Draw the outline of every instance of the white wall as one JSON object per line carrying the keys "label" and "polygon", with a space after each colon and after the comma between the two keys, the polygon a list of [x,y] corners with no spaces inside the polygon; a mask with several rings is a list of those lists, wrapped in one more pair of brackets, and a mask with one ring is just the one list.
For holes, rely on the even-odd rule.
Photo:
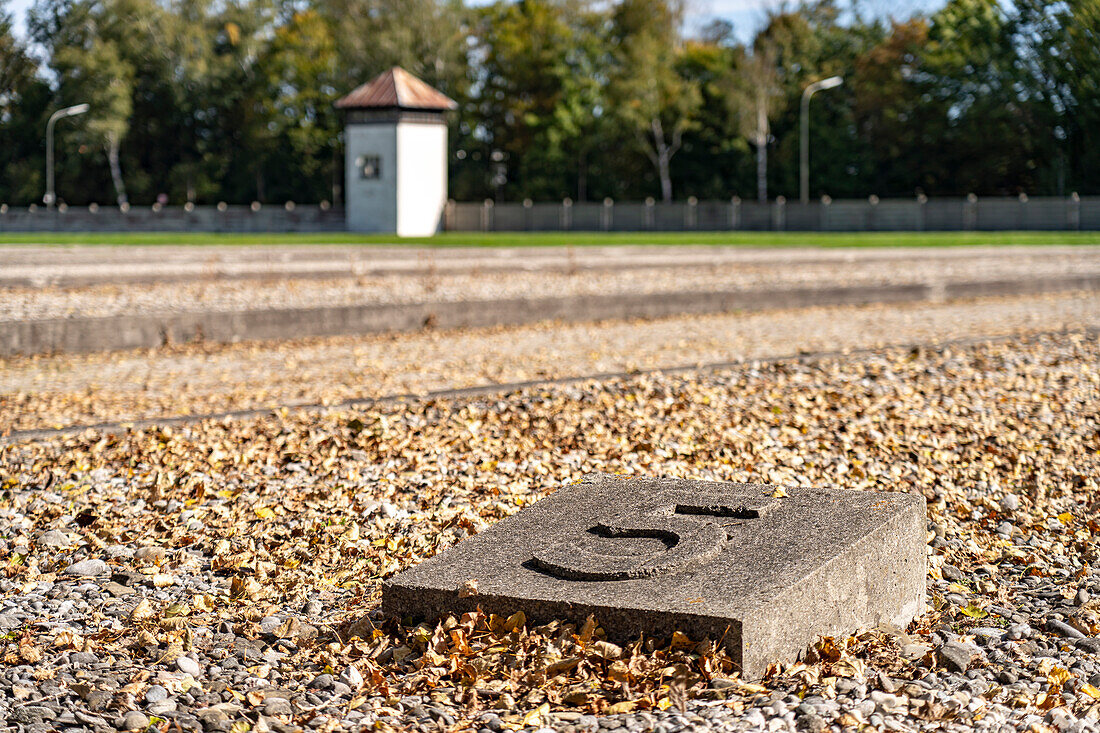
{"label": "white wall", "polygon": [[443,211],[447,200],[447,127],[443,124],[423,122],[403,121],[397,125],[397,146],[399,165],[397,187],[397,214],[396,231],[399,236],[432,236],[441,229]]}
{"label": "white wall", "polygon": [[[345,202],[347,227],[349,231],[394,233],[398,231],[397,193],[398,189],[398,154],[396,125],[390,124],[350,124],[345,129]],[[381,160],[381,176],[377,179],[362,179],[356,160],[361,156],[379,156]]]}

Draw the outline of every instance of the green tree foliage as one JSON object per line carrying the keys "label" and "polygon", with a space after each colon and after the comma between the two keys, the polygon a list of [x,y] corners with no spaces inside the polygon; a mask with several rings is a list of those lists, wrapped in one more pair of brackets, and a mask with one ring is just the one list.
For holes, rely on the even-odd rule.
{"label": "green tree foliage", "polygon": [[608,89],[608,99],[622,123],[636,138],[640,147],[658,172],[662,200],[671,202],[673,194],[671,171],[671,159],[681,149],[685,133],[696,125],[695,115],[701,102],[700,91],[695,81],[680,74],[678,63],[682,51],[678,29],[682,23],[681,10],[668,0],[621,0],[612,13],[612,47]]}
{"label": "green tree foliage", "polygon": [[10,200],[22,203],[39,200],[44,190],[44,152],[43,133],[46,122],[50,91],[48,85],[36,75],[36,65],[24,42],[13,33],[11,15],[7,12],[5,3],[0,0],[0,139],[3,143],[0,147],[0,200]]}
{"label": "green tree foliage", "polygon": [[[331,26],[314,10],[296,11],[277,29],[259,65],[266,75],[265,89],[260,99],[261,118],[270,120],[268,127],[271,142],[268,155],[264,163],[269,197],[275,200],[301,200],[314,201],[334,196],[343,183],[336,178],[342,172],[337,160],[340,154],[338,134],[339,122],[334,105],[341,91],[335,41]],[[298,166],[287,170],[285,163],[287,157],[300,162]]]}
{"label": "green tree foliage", "polygon": [[338,201],[343,177],[342,120],[332,102],[390,66],[400,65],[458,101],[460,109],[449,114],[451,193],[456,199],[615,199],[797,195],[801,93],[813,81],[839,74],[846,84],[815,96],[810,107],[811,196],[930,196],[1100,193],[1100,0],[945,0],[929,14],[891,21],[860,16],[859,5],[825,0],[779,5],[752,39],[741,40],[728,23],[715,22],[689,35],[679,0],[172,0],[37,0],[27,19],[30,38],[19,39],[0,0],[0,202],[24,204],[40,200],[44,189],[44,127],[53,109],[87,101],[91,112],[57,125],[57,194],[70,204],[129,199],[143,206],[165,195],[170,203]]}
{"label": "green tree foliage", "polygon": [[922,59],[921,52],[928,42],[928,22],[918,18],[905,22],[894,23],[888,34],[855,58],[849,83],[852,115],[863,150],[861,172],[874,194],[885,196],[910,195],[915,188],[934,190],[949,172],[940,164],[942,157],[926,154],[937,145],[947,116],[945,106],[928,95],[929,85],[918,81]]}
{"label": "green tree foliage", "polygon": [[1095,190],[1100,168],[1100,0],[1070,0],[1055,2],[1047,0],[1017,0],[1017,41],[1022,51],[1027,75],[1023,83],[1029,94],[1041,103],[1032,106],[1040,117],[1040,131],[1052,147],[1053,166],[1043,166],[1038,169],[1046,188],[1061,194],[1069,187],[1075,190]]}
{"label": "green tree foliage", "polygon": [[1009,193],[1036,189],[1035,169],[1049,156],[1049,145],[1043,144],[1048,136],[1038,129],[1035,108],[1020,85],[1020,48],[1015,42],[1015,21],[997,0],[950,0],[945,7],[932,16],[922,67],[929,80],[929,96],[947,113],[939,127],[939,153],[954,182],[943,180],[937,181],[937,189],[954,194],[990,190]]}
{"label": "green tree foliage", "polygon": [[472,114],[466,121],[463,153],[472,158],[470,167],[489,178],[496,194],[506,187],[512,198],[558,199],[575,194],[585,198],[587,166],[595,130],[600,121],[597,112],[601,92],[597,79],[601,49],[595,34],[598,17],[582,5],[544,0],[525,0],[521,2],[498,2],[480,9],[474,27],[474,55],[478,57],[477,97],[471,103]]}

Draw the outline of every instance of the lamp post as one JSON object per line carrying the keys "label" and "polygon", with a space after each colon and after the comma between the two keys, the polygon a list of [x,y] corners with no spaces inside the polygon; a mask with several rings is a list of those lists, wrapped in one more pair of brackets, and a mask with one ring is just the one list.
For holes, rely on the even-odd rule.
{"label": "lamp post", "polygon": [[810,84],[805,89],[801,98],[801,124],[800,147],[800,200],[802,204],[808,204],[809,200],[809,104],[811,96],[818,91],[830,89],[843,84],[843,79],[837,75]]}
{"label": "lamp post", "polygon": [[56,201],[54,186],[54,172],[53,129],[56,121],[62,118],[83,114],[89,110],[89,105],[84,103],[57,110],[49,118],[46,129],[46,192],[43,198],[44,203],[52,209]]}

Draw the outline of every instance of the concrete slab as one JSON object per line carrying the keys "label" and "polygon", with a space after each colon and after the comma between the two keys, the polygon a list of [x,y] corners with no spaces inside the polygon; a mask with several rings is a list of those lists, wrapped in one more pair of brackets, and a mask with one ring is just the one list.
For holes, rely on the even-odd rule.
{"label": "concrete slab", "polygon": [[[427,619],[477,608],[503,615],[522,610],[533,623],[559,618],[580,621],[593,613],[612,639],[626,642],[642,634],[667,638],[676,629],[696,638],[720,639],[747,677],[761,677],[770,661],[796,659],[818,635],[841,635],[887,623],[903,627],[926,605],[925,500],[910,494],[790,488],[778,492],[774,486],[622,477],[597,474],[566,488],[384,583],[382,611],[391,615]],[[470,580],[477,580],[477,595],[460,594]]]}
{"label": "concrete slab", "polygon": [[956,298],[1006,296],[1100,290],[1100,275],[1089,275],[950,283],[906,283],[889,285],[809,287],[707,292],[695,291],[470,301],[359,305],[237,311],[198,311],[190,313],[0,321],[0,357],[49,353],[78,353],[154,347],[196,341],[222,343],[414,331],[428,326],[443,329],[513,326],[545,321],[582,322],[609,319],[654,318],[700,313],[749,312],[772,309],[929,302],[939,302]]}

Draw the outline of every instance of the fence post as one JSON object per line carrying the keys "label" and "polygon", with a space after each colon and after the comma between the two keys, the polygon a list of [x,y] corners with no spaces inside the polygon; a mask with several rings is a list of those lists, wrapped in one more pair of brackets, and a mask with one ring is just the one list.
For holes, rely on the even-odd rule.
{"label": "fence post", "polygon": [[916,198],[917,210],[917,221],[916,225],[917,231],[924,231],[927,225],[926,218],[926,205],[928,200],[926,195],[923,193],[919,193]]}
{"label": "fence post", "polygon": [[822,231],[828,230],[830,225],[829,216],[829,207],[831,206],[832,200],[829,195],[826,194],[821,197],[820,221],[819,226]]}
{"label": "fence post", "polygon": [[964,206],[962,228],[964,230],[974,230],[977,226],[977,209],[978,197],[973,193],[969,193],[966,198],[966,202]]}
{"label": "fence post", "polygon": [[645,200],[644,223],[645,229],[651,230],[655,227],[654,208],[655,200],[651,197],[647,197]]}
{"label": "fence post", "polygon": [[1069,203],[1067,210],[1067,224],[1070,229],[1075,230],[1080,230],[1080,195],[1076,192],[1072,192],[1070,196]]}
{"label": "fence post", "polygon": [[1021,230],[1026,228],[1027,219],[1028,195],[1022,191],[1018,196],[1020,205],[1019,207],[1018,216],[1017,228]]}
{"label": "fence post", "polygon": [[773,210],[773,229],[777,231],[783,231],[785,228],[785,206],[786,200],[784,196],[781,195],[775,198],[775,206]]}
{"label": "fence post", "polygon": [[685,228],[689,230],[693,230],[697,228],[697,207],[698,201],[695,196],[690,196],[687,200],[687,206],[685,210]]}
{"label": "fence post", "polygon": [[603,231],[608,231],[612,228],[613,220],[613,209],[614,203],[613,199],[609,197],[605,197],[603,201],[603,207],[600,213],[600,223]]}
{"label": "fence post", "polygon": [[448,199],[445,205],[443,220],[443,227],[444,231],[453,231],[455,226],[456,208],[456,202],[452,199]]}
{"label": "fence post", "polygon": [[865,223],[865,227],[867,231],[875,231],[877,226],[877,219],[876,215],[879,198],[876,194],[871,194],[868,198],[869,209]]}
{"label": "fence post", "polygon": [[493,200],[486,198],[483,202],[481,213],[481,229],[486,232],[490,231],[492,226],[492,211],[494,204]]}
{"label": "fence post", "polygon": [[564,230],[570,230],[572,227],[572,207],[573,203],[571,198],[567,197],[563,199],[560,219],[561,229]]}
{"label": "fence post", "polygon": [[730,230],[736,230],[740,227],[741,211],[740,213],[741,200],[739,196],[733,195],[730,201]]}
{"label": "fence post", "polygon": [[522,203],[523,207],[523,227],[525,231],[531,231],[533,226],[533,201],[529,198],[525,198]]}

